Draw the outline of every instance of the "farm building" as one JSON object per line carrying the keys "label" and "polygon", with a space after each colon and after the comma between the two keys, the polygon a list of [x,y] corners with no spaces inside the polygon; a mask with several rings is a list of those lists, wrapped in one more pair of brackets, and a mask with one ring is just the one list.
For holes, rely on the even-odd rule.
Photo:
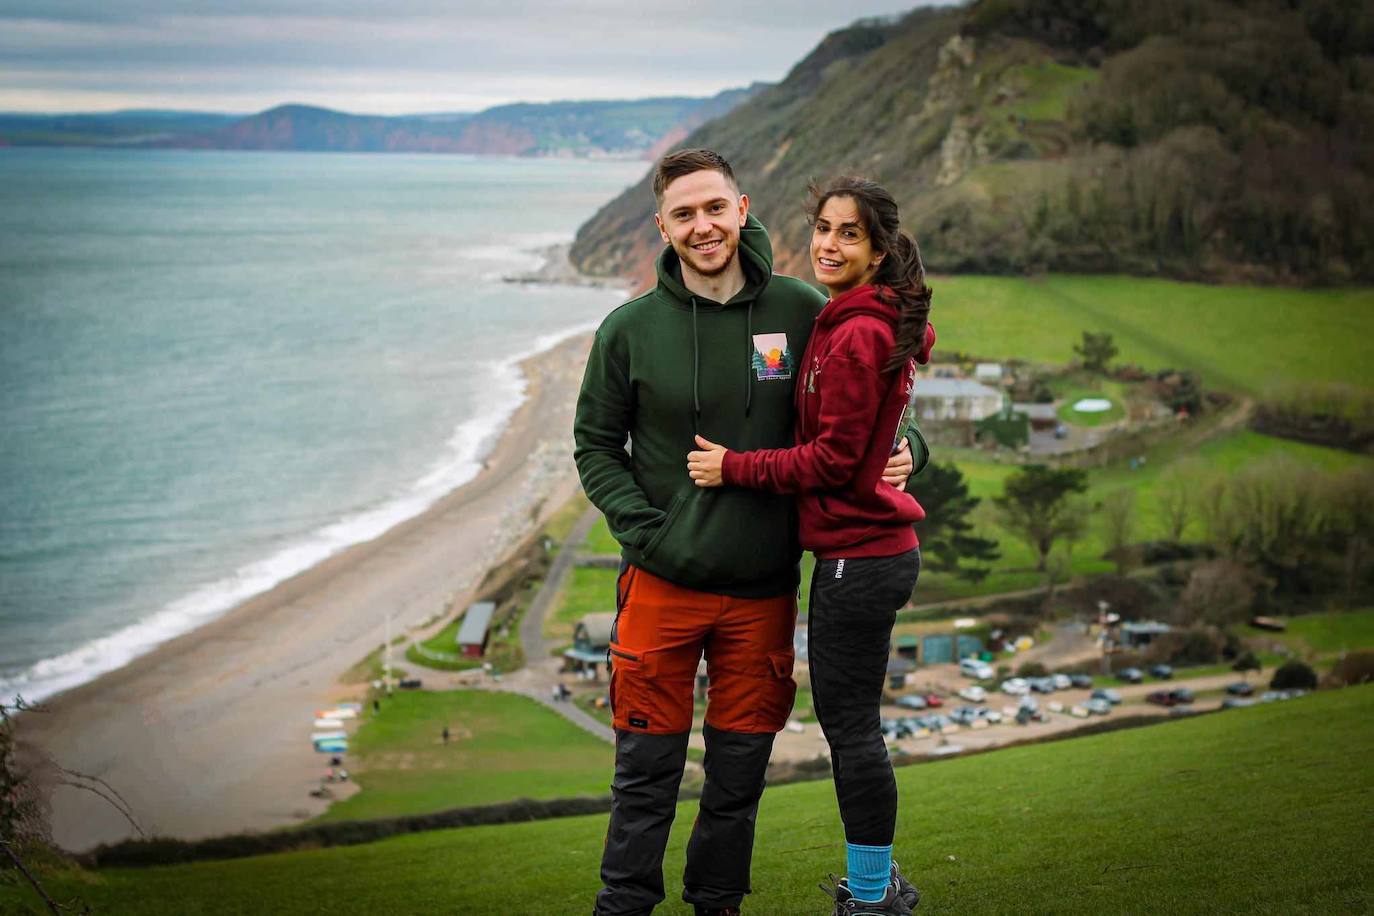
{"label": "farm building", "polygon": [[478,658],[482,656],[486,647],[491,621],[496,609],[495,602],[484,601],[474,603],[467,608],[455,639],[460,654],[465,657]]}
{"label": "farm building", "polygon": [[607,656],[616,614],[612,612],[585,615],[575,628],[573,646],[564,651],[565,667],[570,670],[580,671],[590,671],[595,675],[598,665],[608,665]]}
{"label": "farm building", "polygon": [[920,419],[930,421],[977,421],[999,412],[1003,403],[1003,394],[997,390],[969,379],[929,378],[917,380],[915,396]]}

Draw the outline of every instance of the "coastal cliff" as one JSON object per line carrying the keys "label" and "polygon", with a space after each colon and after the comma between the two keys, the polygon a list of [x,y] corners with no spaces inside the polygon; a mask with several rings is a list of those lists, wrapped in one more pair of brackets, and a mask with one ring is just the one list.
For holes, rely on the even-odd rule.
{"label": "coastal cliff", "polygon": [[[983,0],[966,8],[917,10],[897,20],[864,20],[828,36],[779,83],[684,138],[678,146],[707,146],[726,155],[774,239],[779,270],[803,274],[807,228],[803,215],[807,182],[847,171],[872,176],[893,190],[932,270],[948,273],[1118,272],[1213,281],[1336,283],[1374,280],[1374,212],[1359,204],[1374,191],[1374,13],[1362,5],[1319,1],[1296,9],[1228,0],[1136,6],[1114,0],[1069,5],[1046,0]],[[581,226],[571,257],[581,270],[649,282],[659,239],[642,212],[651,195],[647,176]]]}

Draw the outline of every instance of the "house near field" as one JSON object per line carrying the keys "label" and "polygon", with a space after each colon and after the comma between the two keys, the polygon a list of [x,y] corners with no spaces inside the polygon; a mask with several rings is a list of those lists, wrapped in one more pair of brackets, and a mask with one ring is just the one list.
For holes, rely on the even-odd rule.
{"label": "house near field", "polygon": [[974,375],[975,380],[981,383],[993,385],[1001,383],[1004,375],[1003,368],[1000,363],[976,363]]}
{"label": "house near field", "polygon": [[1171,626],[1162,622],[1152,621],[1133,621],[1120,624],[1117,642],[1120,647],[1126,649],[1138,649],[1147,646],[1156,638],[1171,631]]}
{"label": "house near field", "polygon": [[591,677],[595,680],[599,665],[608,665],[608,653],[616,615],[612,612],[585,615],[575,628],[573,646],[564,651],[565,669],[580,672],[590,672]]}
{"label": "house near field", "polygon": [[460,655],[470,658],[479,658],[484,654],[488,639],[492,619],[496,609],[496,603],[488,601],[474,603],[467,608],[455,639]]}
{"label": "house near field", "polygon": [[952,421],[975,422],[997,413],[1003,406],[1003,393],[971,379],[957,378],[927,378],[917,380],[915,396],[919,419],[927,421]]}
{"label": "house near field", "polygon": [[1029,421],[1031,429],[1053,431],[1059,422],[1057,408],[1054,404],[1030,403],[1016,403],[1011,406],[1014,412],[1025,414]]}

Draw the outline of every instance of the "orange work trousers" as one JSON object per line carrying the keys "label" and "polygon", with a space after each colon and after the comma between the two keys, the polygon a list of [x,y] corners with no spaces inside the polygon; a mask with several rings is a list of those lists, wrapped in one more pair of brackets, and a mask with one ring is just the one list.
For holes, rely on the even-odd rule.
{"label": "orange work trousers", "polygon": [[695,677],[704,653],[709,684],[705,722],[717,730],[745,733],[775,733],[784,728],[795,698],[793,637],[797,610],[794,594],[758,599],[737,598],[684,588],[631,565],[620,575],[617,585],[617,615],[609,647],[612,666],[609,695],[616,729],[653,734],[675,734],[689,731],[693,721]]}

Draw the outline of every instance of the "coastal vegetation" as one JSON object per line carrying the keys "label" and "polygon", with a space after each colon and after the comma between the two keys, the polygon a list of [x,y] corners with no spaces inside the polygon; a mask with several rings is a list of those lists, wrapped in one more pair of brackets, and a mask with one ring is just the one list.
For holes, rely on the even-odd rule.
{"label": "coastal vegetation", "polygon": [[[928,266],[938,272],[1017,274],[1052,272],[1121,273],[1234,282],[1339,283],[1374,281],[1374,218],[1361,203],[1374,188],[1374,144],[1363,127],[1374,114],[1374,86],[1367,63],[1374,41],[1374,19],[1366,5],[1329,0],[1293,5],[1225,0],[1138,5],[1115,0],[1068,4],[1045,0],[981,0],[965,8],[919,9],[897,20],[864,20],[828,36],[779,83],[692,134],[681,145],[715,148],[728,158],[772,235],[781,269],[806,275],[803,199],[808,181],[851,169],[878,179],[892,189],[920,243]],[[572,256],[584,271],[649,277],[644,268],[659,241],[641,212],[649,194],[647,177],[608,205],[580,230]]]}
{"label": "coastal vegetation", "polygon": [[[1128,912],[1144,902],[1163,912],[1192,912],[1202,905],[1219,912],[1358,912],[1374,904],[1374,892],[1363,856],[1371,773],[1364,763],[1374,751],[1374,685],[1319,693],[1305,699],[896,770],[902,798],[895,856],[923,890],[922,908],[932,912],[995,913],[1017,910],[1077,913]],[[251,858],[139,869],[54,867],[44,875],[57,897],[81,899],[98,912],[165,913],[314,912],[326,900],[331,912],[423,911],[488,906],[496,886],[512,899],[535,901],[547,912],[580,912],[595,893],[605,814],[530,823],[418,833],[362,846],[299,851]],[[828,781],[772,787],[761,803],[749,908],[760,913],[811,912],[822,902],[814,880],[844,862],[843,836]],[[695,801],[680,805],[664,867],[669,899],[676,897]],[[0,884],[0,910],[41,913],[15,884]],[[1048,855],[1043,838],[1057,838]]]}

